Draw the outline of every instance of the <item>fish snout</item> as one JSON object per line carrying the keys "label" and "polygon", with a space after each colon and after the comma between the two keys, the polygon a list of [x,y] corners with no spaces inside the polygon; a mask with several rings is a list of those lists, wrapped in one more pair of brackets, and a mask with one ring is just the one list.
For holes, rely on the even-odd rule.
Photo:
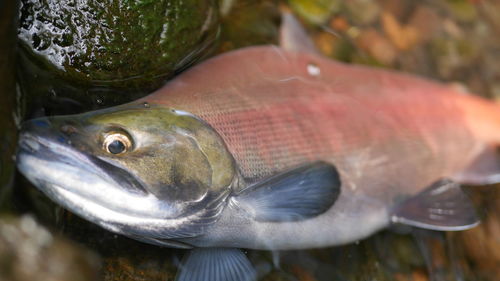
{"label": "fish snout", "polygon": [[21,127],[21,131],[23,132],[28,131],[32,131],[45,130],[51,127],[51,121],[46,117],[42,117],[40,118],[39,118],[28,120],[22,123]]}
{"label": "fish snout", "polygon": [[57,142],[61,144],[71,144],[69,136],[77,130],[73,127],[69,125],[65,125],[59,126],[54,123],[50,118],[46,117],[36,118],[37,119],[28,120],[22,123],[20,132],[19,137],[19,146],[28,148],[32,149],[38,147],[35,143],[45,142],[42,140],[49,141],[53,141]]}

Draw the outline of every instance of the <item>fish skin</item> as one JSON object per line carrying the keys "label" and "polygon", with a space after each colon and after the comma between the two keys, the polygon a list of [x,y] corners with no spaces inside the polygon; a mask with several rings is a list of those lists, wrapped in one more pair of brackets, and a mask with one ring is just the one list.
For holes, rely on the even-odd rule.
{"label": "fish skin", "polygon": [[[355,179],[360,172],[366,177],[366,169],[382,169],[388,176],[393,169],[396,176],[407,170],[412,173],[404,180],[418,182],[411,190],[415,192],[440,177],[452,175],[465,167],[481,150],[483,146],[497,143],[499,139],[500,111],[497,105],[474,96],[461,94],[444,85],[412,76],[368,67],[348,65],[332,61],[320,56],[303,53],[288,52],[276,47],[252,47],[222,55],[195,67],[169,83],[163,88],[141,100],[191,112],[207,122],[221,135],[245,179],[253,181],[282,171],[306,161],[329,160],[342,167],[348,178]],[[321,71],[321,75],[313,76],[306,71],[310,63],[317,65]],[[420,163],[431,163],[429,168],[421,167]],[[374,195],[383,190],[373,190]]]}
{"label": "fish skin", "polygon": [[[326,214],[302,224],[298,223],[277,227],[271,224],[238,221],[235,214],[227,215],[205,239],[213,243],[189,240],[193,245],[227,246],[228,240],[233,246],[257,248],[305,248],[347,243],[365,237],[389,224],[390,211],[400,198],[415,195],[440,179],[452,177],[465,169],[485,147],[500,142],[500,108],[495,104],[475,96],[462,94],[445,85],[413,76],[390,71],[340,63],[310,53],[290,52],[274,46],[259,46],[246,48],[221,55],[193,68],[142,100],[190,112],[204,120],[220,134],[244,179],[251,183],[307,162],[322,160],[334,164],[340,172],[343,184],[341,197]],[[319,74],[307,71],[311,64],[319,70]],[[321,229],[322,234],[317,234],[317,225],[330,225]]]}
{"label": "fish skin", "polygon": [[[274,46],[262,46],[242,49],[213,58],[185,72],[156,92],[127,106],[138,108],[144,103],[153,108],[175,109],[179,114],[193,114],[219,134],[240,175],[219,218],[191,237],[174,237],[175,241],[198,247],[236,247],[262,249],[298,249],[343,244],[361,239],[389,225],[392,208],[404,199],[419,193],[436,181],[461,172],[487,146],[499,142],[500,111],[497,105],[479,98],[458,93],[441,84],[408,75],[365,67],[347,65],[329,60],[321,56],[297,52],[289,52]],[[234,198],[234,194],[251,184],[301,165],[321,160],[334,165],[339,171],[342,184],[341,194],[330,209],[317,217],[297,222],[258,222],[249,217]],[[120,112],[121,108],[111,109]]]}

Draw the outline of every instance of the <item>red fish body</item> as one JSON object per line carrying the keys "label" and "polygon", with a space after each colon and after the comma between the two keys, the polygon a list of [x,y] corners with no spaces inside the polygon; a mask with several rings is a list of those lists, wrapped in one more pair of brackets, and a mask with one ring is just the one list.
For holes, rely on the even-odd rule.
{"label": "red fish body", "polygon": [[[276,250],[313,248],[349,243],[366,237],[392,223],[399,223],[436,230],[464,230],[478,224],[473,205],[457,184],[449,179],[478,182],[499,181],[500,164],[485,152],[500,141],[500,108],[494,103],[469,95],[459,93],[444,85],[408,75],[360,66],[352,66],[328,60],[322,56],[268,46],[247,48],[215,57],[181,74],[157,92],[129,104],[79,115],[44,118],[29,121],[24,125],[17,159],[19,169],[58,203],[109,230],[152,244],[194,249],[184,263],[178,281],[205,280],[208,273],[215,275],[211,280],[254,280],[255,274],[244,254],[236,248]],[[220,278],[219,274],[231,274],[231,278]]]}
{"label": "red fish body", "polygon": [[254,181],[303,163],[320,159],[335,163],[353,191],[371,195],[383,193],[392,201],[392,190],[402,189],[411,194],[418,192],[439,178],[450,177],[460,172],[487,146],[500,140],[500,109],[497,105],[477,97],[456,92],[447,86],[408,75],[365,67],[342,64],[311,54],[287,52],[277,47],[252,47],[220,56],[190,70],[144,100],[193,113],[207,122],[221,135],[245,178]]}

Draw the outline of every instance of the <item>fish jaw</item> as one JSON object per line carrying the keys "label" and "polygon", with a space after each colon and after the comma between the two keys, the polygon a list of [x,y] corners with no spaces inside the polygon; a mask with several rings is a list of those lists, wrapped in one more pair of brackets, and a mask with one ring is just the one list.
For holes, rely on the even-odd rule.
{"label": "fish jaw", "polygon": [[140,237],[143,241],[147,241],[154,244],[161,244],[160,239],[170,239],[176,236],[194,236],[193,232],[175,233],[176,229],[190,228],[190,223],[197,218],[198,214],[176,218],[177,214],[176,206],[171,206],[149,193],[139,190],[133,192],[121,189],[121,184],[111,177],[101,168],[90,160],[88,156],[77,152],[68,147],[41,136],[25,132],[20,135],[19,146],[17,156],[17,165],[20,171],[38,188],[51,199],[65,208],[90,221],[110,231],[134,238]]}
{"label": "fish jaw", "polygon": [[134,191],[120,188],[125,185],[109,176],[106,172],[87,156],[73,150],[69,147],[46,138],[28,133],[22,133],[20,139],[17,160],[19,170],[36,186],[50,198],[64,207],[93,222],[119,233],[124,232],[119,229],[119,225],[140,225],[142,221],[146,225],[146,221],[161,220],[175,215],[176,210],[172,207],[157,199],[143,189],[138,188]]}

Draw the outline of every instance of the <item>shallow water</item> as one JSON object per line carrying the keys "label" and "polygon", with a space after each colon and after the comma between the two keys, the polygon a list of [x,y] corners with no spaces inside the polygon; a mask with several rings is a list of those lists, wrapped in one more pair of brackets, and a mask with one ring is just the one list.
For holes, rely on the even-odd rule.
{"label": "shallow water", "polygon": [[[302,18],[311,22],[306,26],[316,44],[324,54],[343,61],[375,65],[418,74],[452,83],[457,87],[465,87],[473,92],[492,98],[500,98],[500,23],[498,19],[500,4],[493,0],[473,1],[459,0],[421,1],[385,0],[319,1],[289,0],[290,4]],[[483,223],[475,229],[457,233],[444,233],[401,228],[386,230],[358,243],[344,246],[304,251],[290,251],[275,253],[260,251],[248,251],[248,255],[258,271],[261,280],[298,280],[305,281],[320,280],[480,280],[489,281],[500,280],[500,186],[468,188],[483,218]],[[9,209],[10,215],[28,212],[35,214],[38,220],[52,231],[100,256],[101,269],[90,266],[90,270],[99,271],[102,280],[173,280],[183,251],[146,245],[105,231],[54,205],[18,175],[13,195],[0,206]],[[278,1],[236,1],[224,1],[226,7],[233,5],[222,19],[222,30],[218,53],[251,44],[277,42],[277,30],[279,22]],[[1,125],[6,119],[10,127],[0,135],[3,144],[10,144],[14,134],[12,115],[20,104],[14,106],[15,94],[10,83],[10,89],[2,90],[0,115]],[[26,277],[7,274],[4,261],[12,259],[12,253],[0,246],[0,280],[32,280]],[[72,97],[61,90],[53,95],[62,99],[62,105],[53,104],[44,111],[62,113],[69,108],[64,99]],[[77,111],[109,105],[92,98],[87,105],[76,104]],[[22,71],[18,81],[25,87],[37,80]],[[3,163],[9,163],[13,147],[8,145],[1,153]],[[2,81],[9,81],[10,70],[2,64],[0,71]],[[30,116],[39,114],[34,104],[25,115]],[[83,252],[79,247],[68,250],[61,247],[61,251]],[[0,224],[4,226],[10,224],[0,215]],[[9,168],[13,164],[2,164],[2,172]],[[326,13],[324,2],[331,2],[328,6],[330,10]],[[1,194],[8,188],[3,180]],[[11,42],[0,48],[13,48]],[[96,280],[91,273],[85,280]],[[124,101],[122,96],[110,102]],[[15,252],[20,260],[24,252]],[[20,239],[16,248],[24,245]],[[27,100],[35,99],[28,95]]]}

